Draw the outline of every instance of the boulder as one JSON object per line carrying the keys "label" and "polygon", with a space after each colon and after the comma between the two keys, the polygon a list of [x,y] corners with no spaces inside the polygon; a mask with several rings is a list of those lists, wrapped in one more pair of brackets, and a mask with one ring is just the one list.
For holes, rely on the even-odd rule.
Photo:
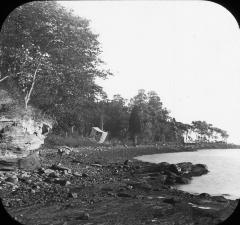
{"label": "boulder", "polygon": [[179,184],[189,184],[191,180],[189,178],[178,176],[176,179],[176,183]]}
{"label": "boulder", "polygon": [[176,174],[179,174],[181,172],[181,168],[180,168],[175,164],[171,164],[168,166],[168,170]]}
{"label": "boulder", "polygon": [[33,170],[40,167],[40,159],[38,153],[34,153],[43,144],[46,137],[51,127],[51,122],[46,119],[42,118],[39,113],[35,112],[37,110],[30,106],[26,109],[20,102],[18,98],[14,94],[15,92],[11,93],[3,88],[5,84],[1,83],[0,85],[3,89],[0,89],[0,109],[2,109],[0,115],[0,170],[12,170],[20,168],[20,169]]}
{"label": "boulder", "polygon": [[22,158],[21,157],[18,161],[18,168],[20,169],[29,170],[33,170],[41,168],[41,164],[39,156],[39,152],[35,152],[26,157]]}
{"label": "boulder", "polygon": [[190,172],[191,176],[200,176],[209,172],[206,165],[204,164],[196,164],[194,165],[193,165],[191,170]]}
{"label": "boulder", "polygon": [[5,182],[9,182],[13,184],[17,184],[18,183],[18,179],[17,176],[13,175],[14,176],[10,176],[5,179]]}
{"label": "boulder", "polygon": [[181,162],[183,163],[178,163],[176,164],[180,169],[182,173],[189,173],[191,171],[192,167],[193,164],[190,162]]}

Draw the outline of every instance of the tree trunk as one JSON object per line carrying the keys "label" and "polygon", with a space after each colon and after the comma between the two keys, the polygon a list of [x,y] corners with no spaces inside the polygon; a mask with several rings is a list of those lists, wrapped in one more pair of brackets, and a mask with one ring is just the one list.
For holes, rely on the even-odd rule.
{"label": "tree trunk", "polygon": [[103,130],[104,124],[103,114],[101,114],[100,120],[100,124],[101,130]]}
{"label": "tree trunk", "polygon": [[137,146],[138,136],[136,135],[134,135],[134,146]]}
{"label": "tree trunk", "polygon": [[74,131],[74,126],[72,126],[71,128],[71,132],[73,135]]}

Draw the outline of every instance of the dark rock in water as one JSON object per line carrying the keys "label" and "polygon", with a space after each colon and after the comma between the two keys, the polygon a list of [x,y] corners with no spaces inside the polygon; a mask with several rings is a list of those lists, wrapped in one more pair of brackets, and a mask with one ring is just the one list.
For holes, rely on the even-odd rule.
{"label": "dark rock in water", "polygon": [[181,167],[180,169],[177,165],[173,164],[171,164],[168,166],[168,170],[176,174],[179,174],[181,171]]}
{"label": "dark rock in water", "polygon": [[212,196],[212,199],[219,202],[226,202],[229,200],[225,198],[226,197],[220,196]]}
{"label": "dark rock in water", "polygon": [[202,193],[197,196],[204,198],[208,198],[212,196],[211,195],[207,193]]}
{"label": "dark rock in water", "polygon": [[180,177],[176,177],[176,183],[181,184],[189,184],[190,183],[190,179],[189,178],[178,176]]}
{"label": "dark rock in water", "polygon": [[192,177],[193,176],[200,176],[204,174],[208,173],[208,170],[206,165],[202,164],[195,164],[197,165],[193,165],[190,173]]}
{"label": "dark rock in water", "polygon": [[175,173],[170,171],[166,171],[165,174],[166,175],[171,178],[175,178],[179,176]]}
{"label": "dark rock in water", "polygon": [[181,162],[183,163],[179,163],[175,164],[179,167],[177,168],[180,168],[182,173],[189,173],[191,171],[192,167],[193,164],[190,162]]}
{"label": "dark rock in water", "polygon": [[166,162],[161,162],[163,163],[153,164],[149,164],[145,166],[142,168],[140,168],[140,171],[143,173],[151,173],[160,172],[168,170],[168,168],[170,164]]}

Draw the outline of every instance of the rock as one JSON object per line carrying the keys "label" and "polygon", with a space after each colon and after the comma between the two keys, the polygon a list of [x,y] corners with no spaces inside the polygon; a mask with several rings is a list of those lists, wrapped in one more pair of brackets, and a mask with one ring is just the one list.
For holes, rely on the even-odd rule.
{"label": "rock", "polygon": [[77,217],[75,218],[78,220],[88,220],[90,216],[88,213],[84,212],[79,212]]}
{"label": "rock", "polygon": [[37,152],[34,153],[28,156],[21,159],[19,159],[18,163],[18,167],[19,169],[30,170],[34,170],[40,168],[41,168],[41,164],[39,156],[39,153]]}
{"label": "rock", "polygon": [[39,174],[43,174],[45,171],[46,170],[42,167],[38,169],[37,173]]}
{"label": "rock", "polygon": [[181,167],[180,169],[177,165],[173,164],[171,164],[168,166],[168,170],[171,172],[176,173],[174,174],[179,174],[181,171]]}
{"label": "rock", "polygon": [[192,167],[193,164],[190,162],[184,162],[180,163],[175,164],[180,168],[182,173],[189,173],[191,171]]}
{"label": "rock", "polygon": [[101,164],[93,163],[95,164],[91,164],[91,166],[100,167],[101,169],[102,165]]}
{"label": "rock", "polygon": [[143,189],[147,191],[152,189],[152,186],[145,181],[146,180],[142,180],[140,181],[127,181],[126,184],[132,186],[134,188]]}
{"label": "rock", "polygon": [[169,171],[165,171],[165,175],[169,176],[168,177],[176,179],[178,176],[178,175],[173,172]]}
{"label": "rock", "polygon": [[60,175],[54,172],[52,172],[48,174],[49,177],[54,178],[58,178],[59,176]]}
{"label": "rock", "polygon": [[62,171],[66,170],[71,172],[71,169],[58,165],[55,164],[51,166],[50,169],[54,170],[58,170]]}
{"label": "rock", "polygon": [[224,196],[212,196],[212,199],[218,202],[228,202],[228,198],[227,200]]}
{"label": "rock", "polygon": [[168,176],[165,181],[165,184],[170,185],[174,185],[176,182],[176,178]]}
{"label": "rock", "polygon": [[180,203],[181,201],[181,199],[177,197],[170,197],[172,198],[167,198],[163,200],[163,202],[170,204]]}
{"label": "rock", "polygon": [[82,174],[77,172],[73,172],[75,173],[71,173],[75,176],[78,177],[82,177]]}
{"label": "rock", "polygon": [[192,166],[191,173],[190,171],[191,176],[200,176],[204,174],[208,173],[208,170],[206,165],[202,164],[196,164]]}
{"label": "rock", "polygon": [[21,172],[23,173],[18,177],[21,178],[29,178],[31,175],[25,172]]}
{"label": "rock", "polygon": [[6,178],[5,181],[6,182],[12,183],[13,184],[17,184],[18,183],[18,179],[17,176],[10,176]]}
{"label": "rock", "polygon": [[149,164],[139,169],[139,172],[142,173],[152,173],[164,171],[168,169],[168,167],[170,164],[166,162],[161,162],[163,163],[153,164]]}
{"label": "rock", "polygon": [[124,192],[121,192],[117,193],[117,196],[120,197],[132,197],[132,195],[128,193]]}
{"label": "rock", "polygon": [[78,197],[78,194],[73,192],[70,192],[69,195],[69,197],[71,197],[75,199]]}
{"label": "rock", "polygon": [[134,161],[130,160],[125,160],[124,163],[124,165],[128,165]]}
{"label": "rock", "polygon": [[55,178],[57,179],[54,179],[54,183],[59,184],[63,186],[66,186],[72,184],[70,182],[64,179],[59,178]]}
{"label": "rock", "polygon": [[82,173],[82,177],[86,178],[87,177],[89,176],[85,173]]}
{"label": "rock", "polygon": [[54,170],[50,169],[46,169],[45,168],[44,173],[48,175],[55,172]]}
{"label": "rock", "polygon": [[[24,159],[20,163],[21,168],[26,168],[30,170],[37,168],[40,161],[35,162],[35,159],[28,159],[28,157],[32,151],[37,149],[43,144],[46,137],[46,132],[43,136],[42,131],[43,124],[51,128],[50,121],[45,121],[45,119],[38,118],[38,122],[34,120],[36,116],[34,109],[30,106],[27,110],[20,104],[19,104],[17,92],[7,90],[3,82],[1,82],[0,99],[0,108],[5,107],[6,111],[1,113],[0,120],[1,139],[0,146],[0,157],[1,161],[7,161],[15,158],[15,163],[20,159]],[[6,166],[0,163],[0,168]],[[18,162],[16,166],[19,166]]]}
{"label": "rock", "polygon": [[181,184],[189,184],[190,183],[190,179],[185,177],[178,176],[176,179],[176,183]]}
{"label": "rock", "polygon": [[204,198],[210,198],[212,196],[210,194],[206,193],[202,193],[198,195],[199,197]]}

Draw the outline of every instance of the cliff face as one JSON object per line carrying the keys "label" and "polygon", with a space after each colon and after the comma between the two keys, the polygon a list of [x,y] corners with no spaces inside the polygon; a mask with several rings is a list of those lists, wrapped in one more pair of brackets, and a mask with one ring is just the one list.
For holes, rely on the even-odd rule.
{"label": "cliff face", "polygon": [[51,122],[43,119],[36,118],[36,116],[33,108],[30,107],[26,110],[18,104],[17,100],[16,100],[4,90],[0,90],[0,162],[9,162],[9,161],[17,163],[18,159],[23,159],[29,156],[43,144],[46,137],[48,133],[51,128]]}

